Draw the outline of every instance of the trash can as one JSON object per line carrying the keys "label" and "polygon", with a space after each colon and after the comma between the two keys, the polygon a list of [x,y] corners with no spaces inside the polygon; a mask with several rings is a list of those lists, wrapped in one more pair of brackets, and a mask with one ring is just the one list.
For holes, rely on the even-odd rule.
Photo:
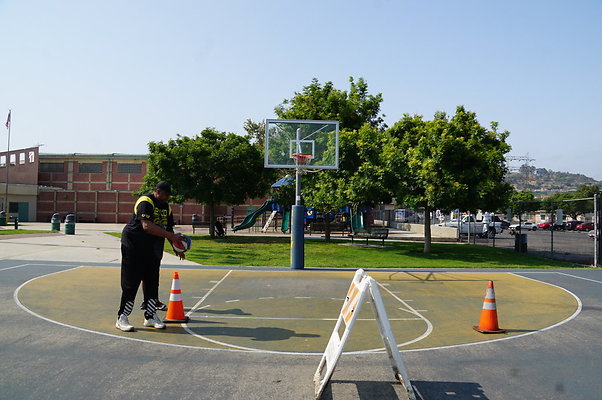
{"label": "trash can", "polygon": [[527,253],[527,234],[518,234],[518,232],[515,236],[515,250],[516,252]]}
{"label": "trash can", "polygon": [[51,230],[54,231],[60,231],[60,214],[58,213],[54,213],[51,218]]}
{"label": "trash can", "polygon": [[66,216],[65,221],[65,234],[67,234],[71,235],[75,234],[75,215],[71,213],[70,213]]}
{"label": "trash can", "polygon": [[6,226],[7,224],[6,212],[4,211],[0,211],[0,226]]}

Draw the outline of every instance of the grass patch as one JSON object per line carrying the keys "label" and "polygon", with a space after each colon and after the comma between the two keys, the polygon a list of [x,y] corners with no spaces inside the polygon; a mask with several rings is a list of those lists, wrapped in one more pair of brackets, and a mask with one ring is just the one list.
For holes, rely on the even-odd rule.
{"label": "grass patch", "polygon": [[[571,264],[519,253],[503,249],[467,244],[432,244],[432,254],[427,255],[423,254],[423,244],[419,242],[398,243],[388,242],[385,247],[364,247],[344,245],[351,242],[344,240],[333,240],[330,244],[318,239],[305,239],[305,267],[351,268],[564,268],[571,267]],[[205,265],[274,266],[285,267],[290,265],[290,239],[285,237],[254,237],[239,236],[222,239],[213,239],[205,235],[192,235],[193,242],[192,247],[186,254],[187,259]],[[165,252],[174,253],[170,245],[166,241]],[[120,233],[108,233],[119,238]]]}
{"label": "grass patch", "polygon": [[40,230],[34,230],[14,229],[0,229],[0,235],[24,234],[32,234],[47,233],[51,233],[56,232],[58,231]]}

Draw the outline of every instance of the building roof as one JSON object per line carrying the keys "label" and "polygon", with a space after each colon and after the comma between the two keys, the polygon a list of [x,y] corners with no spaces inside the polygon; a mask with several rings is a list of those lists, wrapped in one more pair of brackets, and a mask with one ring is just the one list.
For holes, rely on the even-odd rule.
{"label": "building roof", "polygon": [[39,156],[40,159],[144,159],[144,160],[148,158],[148,156],[143,154],[125,154],[117,153],[101,154],[79,153],[40,153]]}

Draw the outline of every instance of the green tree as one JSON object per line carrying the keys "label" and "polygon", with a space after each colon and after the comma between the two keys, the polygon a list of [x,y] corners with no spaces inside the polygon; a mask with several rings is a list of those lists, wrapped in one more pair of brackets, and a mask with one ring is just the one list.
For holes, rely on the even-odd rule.
{"label": "green tree", "polygon": [[383,99],[381,94],[372,95],[368,93],[368,84],[363,78],[359,78],[356,83],[353,77],[349,77],[350,87],[349,91],[345,91],[335,88],[332,82],[321,83],[315,78],[300,92],[295,92],[291,99],[286,99],[274,109],[278,117],[284,119],[329,120],[339,120],[340,129],[358,130],[366,123],[377,128],[385,128],[383,117],[380,113],[380,106]]}
{"label": "green tree", "polygon": [[491,129],[484,128],[477,120],[475,113],[467,111],[462,105],[456,108],[456,113],[449,121],[445,114],[438,112],[432,121],[426,121],[420,116],[411,116],[407,114],[398,122],[388,130],[389,140],[384,150],[387,169],[387,185],[395,195],[398,204],[403,204],[415,208],[424,208],[425,212],[425,253],[431,253],[431,241],[430,218],[431,212],[436,209],[448,211],[456,208],[475,212],[479,210],[495,210],[507,203],[512,188],[503,180],[507,171],[504,156],[511,148],[506,142],[509,132],[497,132],[497,123],[492,123]]}
{"label": "green tree", "polygon": [[557,209],[562,209],[564,214],[569,215],[572,219],[576,219],[581,215],[593,212],[594,207],[593,200],[577,200],[592,198],[596,195],[600,196],[600,188],[596,185],[582,185],[574,192],[562,192],[553,194],[546,199],[548,201],[546,209],[549,212],[553,212]]}
{"label": "green tree", "polygon": [[[303,88],[301,92],[295,92],[292,98],[284,100],[274,111],[281,119],[338,120],[340,128],[339,147],[339,169],[322,171],[318,173],[303,175],[303,196],[305,205],[314,207],[325,213],[336,211],[349,204],[355,209],[360,205],[373,205],[391,198],[383,184],[382,153],[384,122],[380,110],[383,94],[369,95],[367,82],[361,77],[356,81],[350,77],[350,90],[346,91],[335,88],[332,82],[320,83],[315,77],[311,83]],[[326,240],[330,240],[330,221],[326,217]]]}
{"label": "green tree", "polygon": [[517,191],[513,190],[510,195],[509,202],[513,214],[519,215],[526,212],[533,212],[539,210],[542,206],[540,202],[536,200],[533,192],[528,190]]}
{"label": "green tree", "polygon": [[[315,207],[325,213],[335,212],[348,204],[356,212],[361,205],[373,206],[382,202],[389,202],[391,198],[389,192],[384,184],[384,171],[381,154],[384,143],[384,133],[367,123],[358,130],[343,130],[340,134],[339,145],[340,162],[338,170],[327,170],[320,173],[305,175],[304,187],[303,192],[306,205]],[[325,240],[330,240],[330,220],[325,217]]]}
{"label": "green tree", "polygon": [[210,211],[210,235],[214,237],[215,215],[215,206],[222,204],[236,205],[241,203],[246,199],[260,196],[266,193],[269,185],[264,172],[262,156],[258,149],[249,143],[249,139],[232,133],[221,132],[209,127],[195,137],[179,136],[166,142],[149,142],[148,171],[144,181],[143,191],[151,189],[157,181],[164,180],[171,182],[174,193],[174,201],[181,202],[185,199],[193,199],[208,206]]}
{"label": "green tree", "polygon": [[255,122],[250,119],[248,119],[244,122],[243,127],[247,133],[250,142],[255,146],[260,149],[263,155],[265,143],[265,122]]}

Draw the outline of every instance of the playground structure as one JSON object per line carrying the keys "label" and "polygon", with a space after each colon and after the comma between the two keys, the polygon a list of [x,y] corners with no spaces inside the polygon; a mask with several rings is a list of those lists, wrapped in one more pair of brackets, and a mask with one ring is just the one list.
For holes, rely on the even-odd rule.
{"label": "playground structure", "polygon": [[[339,233],[343,236],[361,235],[369,229],[369,219],[366,215],[371,211],[366,207],[361,207],[357,212],[353,212],[351,207],[347,206],[335,212],[325,213],[312,207],[306,207],[305,210],[303,223],[304,231],[309,234],[325,232],[328,223],[330,233]],[[237,232],[245,229],[259,231],[263,233],[278,232],[287,233],[290,229],[290,221],[291,213],[290,209],[278,204],[273,198],[269,198],[261,206],[254,210],[250,210],[248,214],[239,222],[241,216],[231,216],[232,226],[232,231]],[[224,219],[228,219],[225,215]]]}

